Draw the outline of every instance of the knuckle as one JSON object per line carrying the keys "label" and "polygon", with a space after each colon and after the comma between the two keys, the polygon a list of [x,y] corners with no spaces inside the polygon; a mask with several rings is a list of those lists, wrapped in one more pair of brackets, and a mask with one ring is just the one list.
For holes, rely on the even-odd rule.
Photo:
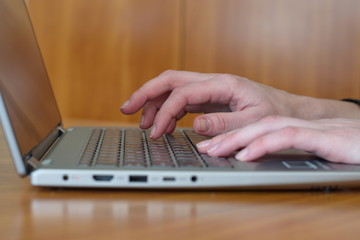
{"label": "knuckle", "polygon": [[162,108],[160,108],[157,114],[158,119],[159,118],[166,119],[166,121],[169,121],[173,119],[174,117],[175,119],[175,114],[174,114],[166,109]]}
{"label": "knuckle", "polygon": [[299,134],[299,130],[300,132],[299,128],[292,126],[286,126],[288,127],[284,127],[281,131],[282,134],[289,138],[292,138]]}
{"label": "knuckle", "polygon": [[130,98],[131,99],[143,99],[141,98],[146,97],[146,100],[148,100],[147,93],[145,89],[143,88],[145,87],[142,87],[133,92]]}
{"label": "knuckle", "polygon": [[185,97],[186,91],[184,91],[183,87],[180,87],[173,89],[171,95],[172,97],[181,98],[181,99]]}
{"label": "knuckle", "polygon": [[223,82],[227,84],[231,84],[237,82],[237,77],[233,75],[229,74],[224,74],[222,73],[217,75],[217,79],[222,81]]}
{"label": "knuckle", "polygon": [[227,130],[229,126],[229,122],[227,118],[224,115],[220,114],[216,114],[215,116],[214,114],[213,120],[212,118],[214,129],[218,132],[223,132],[227,131]]}
{"label": "knuckle", "polygon": [[238,134],[236,133],[225,133],[224,136],[229,143],[233,143],[238,141]]}
{"label": "knuckle", "polygon": [[260,123],[269,124],[273,124],[281,120],[281,117],[276,115],[270,115],[263,117],[260,121],[262,122]]}
{"label": "knuckle", "polygon": [[261,137],[255,140],[251,143],[251,146],[256,149],[264,149],[266,145],[266,141],[264,137]]}
{"label": "knuckle", "polygon": [[251,152],[256,153],[259,157],[267,154],[271,152],[270,148],[269,150],[268,142],[265,137],[261,137],[257,139],[250,143],[247,147],[250,151]]}
{"label": "knuckle", "polygon": [[186,85],[186,81],[184,80],[184,76],[182,71],[173,70],[169,69],[170,70],[166,70],[159,75],[159,77],[163,80],[161,80],[167,87],[168,85],[168,89],[171,90],[175,89],[180,86]]}
{"label": "knuckle", "polygon": [[170,77],[174,75],[177,71],[175,70],[170,69],[166,70],[159,74],[161,75],[158,76],[166,77]]}
{"label": "knuckle", "polygon": [[236,85],[240,82],[249,82],[249,80],[247,78],[234,75],[231,74],[221,73],[217,75],[216,78],[227,84],[231,86],[232,85]]}
{"label": "knuckle", "polygon": [[176,101],[180,104],[188,104],[191,98],[192,99],[198,97],[197,95],[194,95],[194,91],[191,91],[194,89],[189,86],[183,86],[175,88],[174,88],[171,93],[171,98],[174,100],[172,101]]}

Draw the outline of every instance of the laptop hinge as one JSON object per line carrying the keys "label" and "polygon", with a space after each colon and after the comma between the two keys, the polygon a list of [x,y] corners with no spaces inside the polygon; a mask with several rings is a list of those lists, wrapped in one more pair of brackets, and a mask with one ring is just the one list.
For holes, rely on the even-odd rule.
{"label": "laptop hinge", "polygon": [[40,164],[40,161],[34,157],[30,157],[27,161],[27,163],[29,166],[30,167],[35,170],[39,168]]}
{"label": "laptop hinge", "polygon": [[38,169],[40,165],[40,161],[42,158],[51,148],[65,131],[61,126],[62,125],[59,125],[49,133],[47,137],[40,143],[31,150],[27,155],[25,159],[28,166],[34,169]]}

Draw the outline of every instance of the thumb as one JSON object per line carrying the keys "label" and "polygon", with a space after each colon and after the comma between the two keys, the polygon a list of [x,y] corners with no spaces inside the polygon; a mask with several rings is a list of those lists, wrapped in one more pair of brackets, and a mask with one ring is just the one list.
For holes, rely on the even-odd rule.
{"label": "thumb", "polygon": [[213,136],[217,135],[239,128],[244,126],[250,123],[258,120],[263,117],[261,114],[251,111],[244,110],[240,112],[212,113],[199,116],[194,120],[193,127],[195,132],[202,135]]}

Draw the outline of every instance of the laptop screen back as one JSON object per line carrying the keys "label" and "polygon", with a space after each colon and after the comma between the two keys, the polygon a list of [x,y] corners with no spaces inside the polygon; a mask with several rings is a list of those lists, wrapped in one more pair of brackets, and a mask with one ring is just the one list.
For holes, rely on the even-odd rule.
{"label": "laptop screen back", "polygon": [[0,0],[0,86],[1,92],[21,153],[23,157],[34,147],[48,135],[61,121],[60,116],[47,74],[30,21],[26,6],[23,0]]}

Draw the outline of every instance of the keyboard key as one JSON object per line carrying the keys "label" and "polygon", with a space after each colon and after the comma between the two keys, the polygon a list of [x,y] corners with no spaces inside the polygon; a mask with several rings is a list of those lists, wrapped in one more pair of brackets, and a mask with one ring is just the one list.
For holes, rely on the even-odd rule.
{"label": "keyboard key", "polygon": [[99,166],[102,167],[138,167],[171,168],[175,167],[186,168],[233,168],[231,162],[225,158],[212,158],[205,154],[198,153],[196,149],[196,143],[208,139],[208,137],[198,135],[191,130],[177,131],[170,135],[164,135],[159,139],[155,140],[148,137],[149,132],[135,129],[108,128],[110,129],[94,129],[87,145],[80,159],[79,165],[83,167]]}

